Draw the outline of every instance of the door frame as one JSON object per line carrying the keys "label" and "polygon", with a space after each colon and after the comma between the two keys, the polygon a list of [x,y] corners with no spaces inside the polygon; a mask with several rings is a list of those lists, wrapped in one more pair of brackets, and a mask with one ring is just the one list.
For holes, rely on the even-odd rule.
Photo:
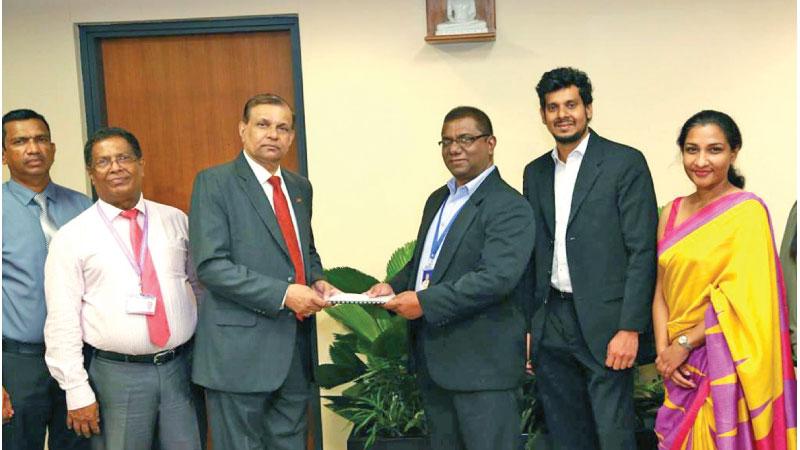
{"label": "door frame", "polygon": [[[295,125],[298,172],[308,178],[304,106],[298,14],[257,16],[223,18],[107,23],[100,24],[86,23],[77,24],[78,30],[80,59],[87,130],[87,136],[91,136],[97,130],[107,125],[103,76],[101,41],[107,38],[122,38],[141,37],[276,31],[290,31],[292,66],[292,76],[294,85]],[[314,446],[316,450],[322,450],[323,435],[321,419],[321,400],[318,386],[314,385],[312,389],[312,399],[311,403],[312,417],[309,417],[309,426],[313,426],[315,439]],[[314,365],[318,364],[317,336],[315,330],[312,337],[314,348]],[[92,191],[96,199],[93,186]]]}

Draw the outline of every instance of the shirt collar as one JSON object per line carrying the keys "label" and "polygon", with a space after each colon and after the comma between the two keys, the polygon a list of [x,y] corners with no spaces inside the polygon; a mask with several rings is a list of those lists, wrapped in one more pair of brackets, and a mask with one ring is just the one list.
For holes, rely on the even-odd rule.
{"label": "shirt collar", "polygon": [[454,177],[447,181],[447,185],[451,195],[455,194],[458,190],[462,190],[471,195],[482,183],[489,174],[494,170],[496,166],[492,164],[480,174],[464,185],[458,188],[456,186],[456,181]]}
{"label": "shirt collar", "polygon": [[[585,136],[574,150],[569,154],[568,158],[574,154],[579,160],[584,156],[588,146],[588,140],[591,132]],[[551,156],[556,164],[561,162],[559,158],[557,147],[554,147],[551,152]]]}
{"label": "shirt collar", "polygon": [[[101,199],[98,199],[98,203],[100,207],[108,218],[112,220],[124,211],[106,202]],[[138,211],[143,214],[145,213],[145,208],[143,195],[141,193],[139,200],[134,207]]]}
{"label": "shirt collar", "polygon": [[[9,190],[20,200],[23,205],[27,205],[31,203],[34,197],[37,193],[26,187],[11,178],[8,182]],[[54,184],[50,181],[43,191],[48,199],[53,202],[57,200],[56,190]]]}
{"label": "shirt collar", "polygon": [[246,151],[242,151],[247,162],[257,179],[260,184],[265,184],[270,177],[275,176],[281,177],[281,180],[283,180],[280,165],[274,174],[270,173],[267,169],[262,166],[250,157]]}

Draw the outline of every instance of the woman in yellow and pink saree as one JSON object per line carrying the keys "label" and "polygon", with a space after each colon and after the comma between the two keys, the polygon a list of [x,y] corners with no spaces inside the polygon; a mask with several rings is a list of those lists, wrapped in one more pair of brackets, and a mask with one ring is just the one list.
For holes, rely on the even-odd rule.
{"label": "woman in yellow and pink saree", "polygon": [[686,122],[678,139],[685,171],[697,188],[695,193],[675,200],[665,207],[659,227],[658,275],[653,307],[653,317],[658,357],[655,364],[665,380],[666,399],[657,416],[655,429],[662,450],[781,450],[796,449],[796,382],[791,356],[784,286],[768,211],[763,201],[753,194],[742,190],[745,181],[731,167],[741,146],[741,136],[735,122],[726,114],[715,111],[701,111]]}

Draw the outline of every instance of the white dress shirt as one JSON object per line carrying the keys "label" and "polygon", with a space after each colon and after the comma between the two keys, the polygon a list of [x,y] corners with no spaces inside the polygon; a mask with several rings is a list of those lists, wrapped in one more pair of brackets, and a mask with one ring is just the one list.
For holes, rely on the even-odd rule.
{"label": "white dress shirt", "polygon": [[[45,324],[46,362],[51,373],[66,393],[67,407],[71,410],[89,405],[96,400],[83,365],[83,341],[98,349],[126,354],[150,354],[182,345],[193,336],[197,319],[197,306],[192,284],[195,280],[188,254],[188,218],[181,210],[140,198],[135,208],[148,214],[148,229],[147,244],[159,282],[171,336],[163,349],[150,342],[146,315],[126,313],[126,303],[130,297],[141,293],[140,279],[129,260],[98,211],[99,205],[128,251],[132,253],[129,235],[130,220],[120,216],[121,210],[101,200],[61,228],[51,242],[45,268],[45,291],[48,314]],[[138,219],[141,228],[145,219],[140,213]]]}
{"label": "white dress shirt", "polygon": [[[456,178],[452,178],[446,183],[450,193],[443,206],[439,209],[427,233],[421,256],[420,264],[416,278],[415,290],[418,291],[422,289],[423,272],[427,269],[435,267],[436,262],[446,239],[442,234],[447,227],[455,218],[455,216],[491,172],[495,169],[496,165],[492,165],[469,182],[460,187],[456,187]],[[433,244],[434,236],[438,225],[438,235],[443,241],[438,252],[431,258],[431,251]]]}
{"label": "white dress shirt", "polygon": [[[268,181],[273,175],[265,168],[253,160],[246,152],[243,152],[246,160],[267,197],[274,213],[275,211],[273,192],[273,186]],[[280,177],[281,183],[281,189],[287,201],[293,225],[299,248],[301,248],[299,230],[295,214],[285,182],[285,181],[279,166],[274,175]],[[303,256],[301,250],[301,260]]]}
{"label": "white dress shirt", "polygon": [[567,157],[566,162],[562,162],[559,158],[557,147],[552,150],[551,155],[555,163],[554,172],[555,227],[554,248],[551,275],[551,286],[558,290],[569,293],[573,292],[569,270],[566,247],[566,236],[568,221],[570,216],[574,189],[582,161],[587,148],[589,134],[579,144]]}
{"label": "white dress shirt", "polygon": [[[259,164],[248,155],[246,151],[242,151],[246,160],[265,194],[274,213],[275,212],[273,187],[268,181],[273,175],[265,168]],[[281,183],[281,189],[287,201],[288,206],[298,244],[298,248],[302,249],[298,225],[295,214],[285,182],[280,166],[279,166],[274,175],[280,177]],[[281,305],[281,309],[284,307],[286,299],[286,293],[285,291]],[[301,263],[303,262],[302,250],[300,251]]]}

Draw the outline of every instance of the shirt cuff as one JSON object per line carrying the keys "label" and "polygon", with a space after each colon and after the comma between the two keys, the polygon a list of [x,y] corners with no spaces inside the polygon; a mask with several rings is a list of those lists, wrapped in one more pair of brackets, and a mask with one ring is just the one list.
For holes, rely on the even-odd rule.
{"label": "shirt cuff", "polygon": [[286,290],[284,293],[280,308],[280,310],[286,309],[285,308],[285,303],[288,291],[288,286]]}
{"label": "shirt cuff", "polygon": [[87,381],[87,383],[66,391],[66,401],[68,410],[74,410],[88,406],[97,401],[94,393],[90,386]]}

